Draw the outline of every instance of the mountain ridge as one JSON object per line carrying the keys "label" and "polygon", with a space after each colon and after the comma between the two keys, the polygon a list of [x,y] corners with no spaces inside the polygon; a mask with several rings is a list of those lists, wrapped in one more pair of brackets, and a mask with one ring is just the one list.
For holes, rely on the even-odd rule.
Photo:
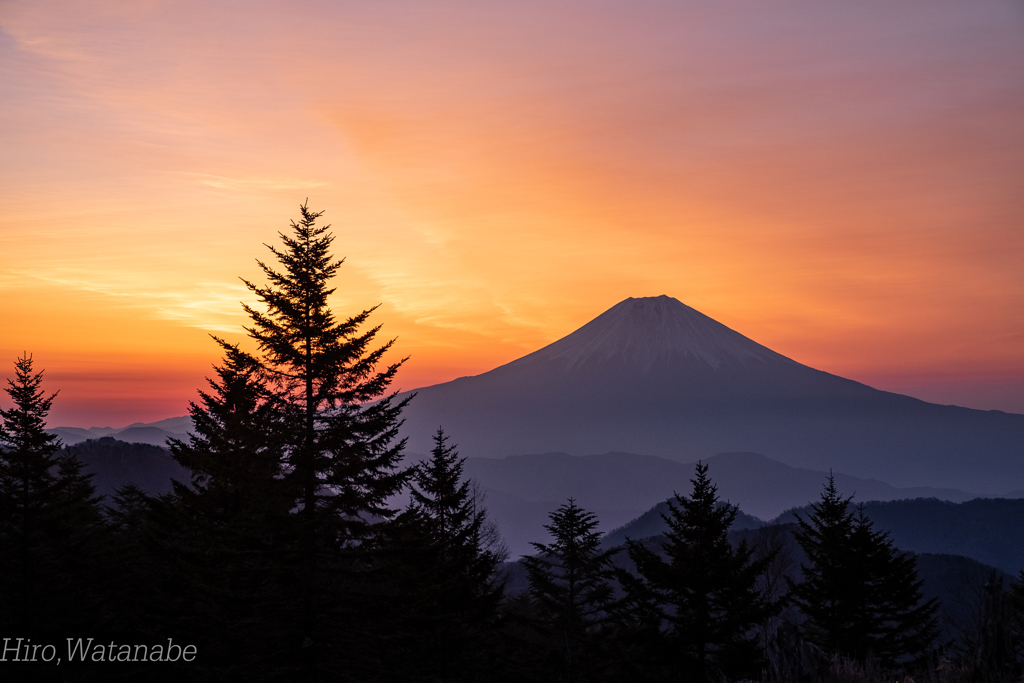
{"label": "mountain ridge", "polygon": [[191,416],[179,416],[148,423],[136,422],[121,428],[103,427],[80,428],[74,427],[58,426],[45,429],[49,433],[58,436],[64,446],[71,446],[90,440],[100,439],[104,437],[118,437],[118,440],[128,443],[140,443],[164,447],[168,438],[187,439],[192,427]]}
{"label": "mountain ridge", "polygon": [[431,436],[441,424],[468,456],[496,457],[541,452],[589,453],[613,451],[644,453],[687,463],[722,452],[758,452],[790,466],[818,470],[834,468],[856,477],[880,479],[899,487],[967,488],[986,495],[1024,486],[1024,415],[932,404],[817,370],[768,349],[669,296],[625,300],[560,340],[488,372],[402,393],[417,395],[406,410],[400,435],[409,439],[410,451],[429,452]]}
{"label": "mountain ridge", "polygon": [[[404,413],[400,436],[407,438],[410,452],[430,452],[432,436],[441,425],[467,456],[491,458],[556,451],[574,455],[613,452],[642,453],[687,463],[719,453],[756,452],[792,467],[821,471],[833,469],[861,479],[880,479],[895,487],[965,488],[986,495],[1024,489],[1024,415],[933,404],[820,371],[778,354],[673,298],[664,296],[624,300],[562,339],[487,372],[401,393],[400,398],[416,394]],[[122,428],[52,429],[68,444],[106,434],[164,446],[167,437],[184,438],[188,416]]]}

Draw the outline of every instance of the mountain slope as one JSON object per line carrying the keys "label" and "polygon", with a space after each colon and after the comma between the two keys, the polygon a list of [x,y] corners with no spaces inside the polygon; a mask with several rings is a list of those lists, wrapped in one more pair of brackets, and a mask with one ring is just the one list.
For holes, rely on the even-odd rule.
{"label": "mountain slope", "polygon": [[882,479],[896,486],[958,487],[991,494],[1024,487],[1024,416],[931,404],[905,396],[882,391],[802,365],[760,345],[674,299],[666,296],[625,300],[575,332],[535,352],[486,373],[420,389],[407,410],[401,434],[409,438],[411,451],[429,451],[429,439],[440,424],[459,444],[463,455],[491,457],[554,451],[576,454],[613,451],[645,453],[688,463],[720,452],[755,451],[791,466],[823,470],[834,468],[853,476]]}

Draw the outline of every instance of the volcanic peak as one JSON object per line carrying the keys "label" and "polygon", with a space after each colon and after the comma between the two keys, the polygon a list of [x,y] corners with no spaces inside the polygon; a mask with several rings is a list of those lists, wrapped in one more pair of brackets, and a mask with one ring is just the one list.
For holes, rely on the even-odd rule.
{"label": "volcanic peak", "polygon": [[674,298],[662,295],[657,297],[629,298],[621,302],[569,335],[515,362],[562,361],[568,370],[590,363],[600,363],[616,359],[628,363],[643,373],[664,363],[675,363],[699,360],[714,369],[729,365],[763,362],[799,364],[753,341]]}

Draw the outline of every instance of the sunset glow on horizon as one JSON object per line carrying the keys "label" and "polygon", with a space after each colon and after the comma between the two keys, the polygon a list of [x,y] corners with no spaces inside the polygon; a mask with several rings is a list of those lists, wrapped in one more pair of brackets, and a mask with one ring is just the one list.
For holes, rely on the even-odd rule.
{"label": "sunset glow on horizon", "polygon": [[60,390],[49,422],[69,426],[121,426],[185,414],[220,355],[209,334],[241,342],[247,321],[239,302],[254,303],[239,277],[260,281],[258,265],[306,200],[333,228],[336,255],[344,257],[333,308],[342,318],[375,305],[382,341],[397,337],[392,360],[410,355],[397,387],[409,389],[489,370],[564,336],[627,297],[670,295],[764,345],[811,367],[930,401],[1024,413],[1024,10],[1009,0],[972,3],[638,2],[119,3],[0,3],[0,368],[11,377],[15,356],[32,352],[49,391]]}

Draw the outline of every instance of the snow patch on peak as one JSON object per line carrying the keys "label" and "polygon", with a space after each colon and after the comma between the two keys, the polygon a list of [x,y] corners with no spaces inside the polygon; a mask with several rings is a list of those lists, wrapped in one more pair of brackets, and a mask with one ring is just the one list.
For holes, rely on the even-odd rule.
{"label": "snow patch on peak", "polygon": [[563,360],[569,369],[593,362],[602,362],[614,359],[626,361],[641,371],[648,371],[657,365],[699,360],[716,369],[727,364],[755,362],[774,362],[797,363],[753,341],[674,298],[663,295],[656,297],[630,298],[621,302],[574,332],[527,357],[539,360]]}

